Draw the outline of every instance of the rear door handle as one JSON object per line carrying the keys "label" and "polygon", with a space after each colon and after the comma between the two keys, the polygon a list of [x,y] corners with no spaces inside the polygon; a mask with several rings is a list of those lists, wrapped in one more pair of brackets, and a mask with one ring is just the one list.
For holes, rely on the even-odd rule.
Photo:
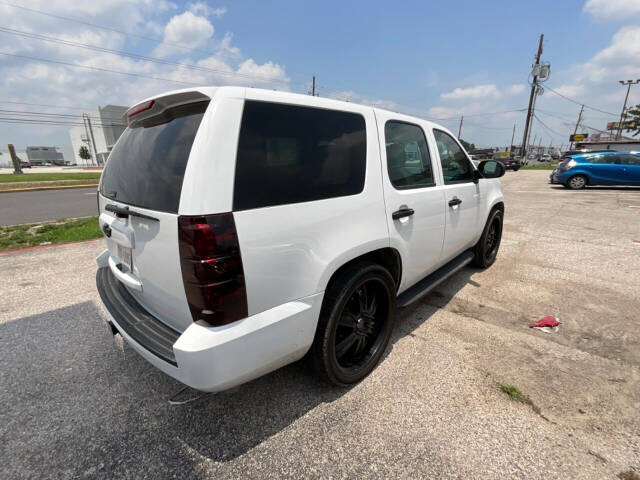
{"label": "rear door handle", "polygon": [[456,206],[462,203],[462,200],[457,197],[453,197],[448,203],[449,206],[452,207]]}
{"label": "rear door handle", "polygon": [[403,207],[398,210],[392,213],[392,219],[395,220],[413,215],[415,213],[413,209],[407,207]]}

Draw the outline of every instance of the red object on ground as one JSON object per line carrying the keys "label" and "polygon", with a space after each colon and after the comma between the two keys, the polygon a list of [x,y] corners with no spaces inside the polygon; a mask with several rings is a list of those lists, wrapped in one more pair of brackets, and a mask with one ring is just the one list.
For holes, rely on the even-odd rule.
{"label": "red object on ground", "polygon": [[530,328],[539,327],[555,327],[559,325],[561,323],[553,316],[546,316],[537,322],[534,322],[529,325]]}

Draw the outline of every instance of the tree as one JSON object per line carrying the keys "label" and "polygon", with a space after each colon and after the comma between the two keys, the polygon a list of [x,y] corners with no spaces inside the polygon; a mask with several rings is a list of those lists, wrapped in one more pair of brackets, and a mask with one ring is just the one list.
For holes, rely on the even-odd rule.
{"label": "tree", "polygon": [[85,146],[81,146],[78,153],[80,158],[84,160],[88,160],[91,159],[91,155],[87,147]]}
{"label": "tree", "polygon": [[466,140],[460,139],[459,140],[462,145],[467,151],[475,149],[475,144],[464,141]]}
{"label": "tree", "polygon": [[625,131],[631,131],[635,130],[635,134],[634,132],[632,136],[636,136],[640,134],[640,103],[634,107],[630,107],[625,118],[624,127]]}

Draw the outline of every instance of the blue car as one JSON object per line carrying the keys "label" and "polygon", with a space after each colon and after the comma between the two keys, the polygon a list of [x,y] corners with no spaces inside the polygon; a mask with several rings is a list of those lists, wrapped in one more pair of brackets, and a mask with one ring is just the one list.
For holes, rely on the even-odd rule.
{"label": "blue car", "polygon": [[589,153],[574,155],[560,163],[552,173],[549,180],[550,184],[560,184],[571,189],[582,189],[587,186],[600,185],[623,185],[640,186],[640,152],[624,152],[612,151],[608,152]]}

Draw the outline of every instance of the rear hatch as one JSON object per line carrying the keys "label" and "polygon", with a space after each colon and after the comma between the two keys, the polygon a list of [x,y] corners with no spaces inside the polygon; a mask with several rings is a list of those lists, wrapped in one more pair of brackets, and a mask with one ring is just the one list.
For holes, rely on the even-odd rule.
{"label": "rear hatch", "polygon": [[110,154],[101,179],[99,193],[100,225],[105,235],[110,256],[109,268],[144,308],[168,326],[180,332],[186,329],[193,321],[183,286],[178,239],[178,213],[184,174],[195,137],[209,102],[209,98],[197,92],[185,92],[149,101],[129,109],[127,121],[128,126]]}

